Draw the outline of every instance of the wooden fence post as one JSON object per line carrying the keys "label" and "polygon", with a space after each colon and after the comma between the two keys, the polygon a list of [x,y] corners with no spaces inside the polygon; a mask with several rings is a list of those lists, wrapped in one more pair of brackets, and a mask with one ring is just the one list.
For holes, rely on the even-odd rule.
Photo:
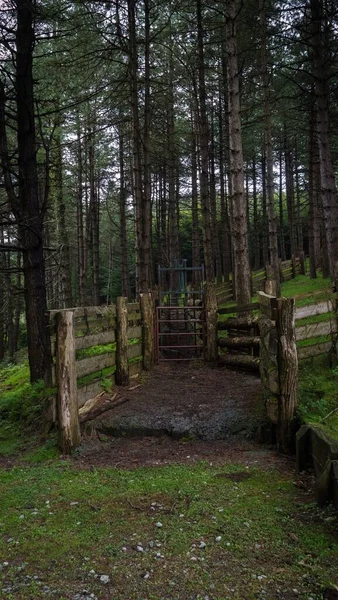
{"label": "wooden fence post", "polygon": [[150,371],[153,365],[154,359],[154,342],[153,338],[154,330],[154,307],[151,293],[140,293],[140,304],[142,320],[142,334],[143,356],[143,370]]}
{"label": "wooden fence post", "polygon": [[218,310],[215,286],[213,283],[205,283],[205,302],[206,324],[206,356],[207,362],[212,363],[217,362],[218,358],[217,324],[218,314]]}
{"label": "wooden fence post", "polygon": [[116,338],[116,367],[115,380],[117,385],[128,385],[129,383],[128,345],[128,334],[127,336],[128,322],[127,298],[123,297],[118,297],[116,301],[116,329],[117,333]]}
{"label": "wooden fence post", "polygon": [[301,275],[305,275],[306,273],[305,254],[304,251],[300,251],[299,255],[300,263],[300,273]]}
{"label": "wooden fence post", "polygon": [[279,387],[278,417],[277,434],[277,446],[279,451],[287,453],[291,450],[293,445],[292,434],[292,423],[297,402],[298,364],[295,327],[295,298],[283,298],[278,300],[277,314],[276,322],[278,341],[277,355]]}
{"label": "wooden fence post", "polygon": [[293,255],[292,254],[291,260],[292,274],[292,278],[295,278],[297,274],[297,264],[296,257]]}
{"label": "wooden fence post", "polygon": [[79,445],[81,439],[78,412],[76,372],[75,353],[75,345],[74,316],[72,311],[61,311],[56,314],[56,378],[58,389],[57,398],[59,436],[59,447],[63,454],[70,454],[73,449]]}

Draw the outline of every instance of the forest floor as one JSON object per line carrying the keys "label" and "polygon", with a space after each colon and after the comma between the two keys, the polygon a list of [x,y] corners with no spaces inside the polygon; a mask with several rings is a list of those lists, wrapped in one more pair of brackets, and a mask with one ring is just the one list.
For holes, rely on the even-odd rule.
{"label": "forest floor", "polygon": [[[125,392],[131,394],[130,400],[117,409],[126,424],[131,413],[148,414],[152,428],[161,409],[176,412],[175,422],[186,424],[164,434],[162,421],[155,436],[127,437],[125,429],[115,438],[102,433],[104,423],[111,422],[112,415],[106,414],[99,419],[101,433],[87,433],[79,450],[70,458],[60,456],[49,442],[42,448],[22,450],[4,458],[0,470],[0,597],[9,600],[258,600],[322,599],[326,590],[338,585],[338,516],[331,506],[320,510],[314,502],[312,477],[306,474],[296,475],[294,459],[279,456],[270,448],[257,444],[248,438],[255,422],[247,415],[254,413],[260,380],[245,374],[199,366],[176,366],[164,364],[140,382],[141,386]],[[206,406],[211,414],[212,440],[205,434]],[[231,417],[227,426],[224,414]],[[200,412],[201,425],[195,416]]]}

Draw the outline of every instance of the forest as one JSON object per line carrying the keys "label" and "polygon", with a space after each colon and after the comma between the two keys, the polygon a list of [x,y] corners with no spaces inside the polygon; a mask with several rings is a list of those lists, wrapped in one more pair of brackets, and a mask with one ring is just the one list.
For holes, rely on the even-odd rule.
{"label": "forest", "polygon": [[251,301],[250,272],[268,264],[279,291],[279,260],[309,255],[310,278],[316,278],[318,268],[336,287],[338,275],[338,201],[336,181],[338,164],[338,79],[338,7],[335,0],[169,0],[115,0],[97,1],[1,0],[0,9],[0,358],[12,359],[17,348],[28,346],[31,381],[43,379],[51,359],[45,312],[50,309],[108,304],[121,294],[131,301],[158,284],[157,265],[168,266],[183,258],[192,266],[204,265],[206,282],[233,281],[236,302],[245,304]]}

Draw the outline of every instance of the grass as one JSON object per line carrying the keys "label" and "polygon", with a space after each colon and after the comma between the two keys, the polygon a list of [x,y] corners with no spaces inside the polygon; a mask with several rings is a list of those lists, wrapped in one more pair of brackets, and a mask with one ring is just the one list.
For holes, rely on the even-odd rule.
{"label": "grass", "polygon": [[[332,292],[331,283],[329,278],[324,278],[320,275],[315,279],[310,279],[309,275],[299,275],[292,279],[281,284],[281,295],[284,297],[295,297],[297,306],[304,306],[309,305],[322,299],[325,299],[332,296]],[[302,296],[309,296],[303,299]]]}
{"label": "grass", "polygon": [[[320,599],[326,586],[337,583],[338,548],[330,524],[336,520],[329,508],[322,513],[312,504],[299,502],[299,491],[288,476],[275,469],[265,470],[236,464],[217,468],[202,463],[192,466],[170,466],[120,471],[115,469],[79,470],[62,461],[55,460],[43,465],[0,471],[0,488],[7,491],[1,499],[1,522],[0,555],[7,564],[0,571],[0,585],[10,590],[5,597],[14,600],[42,599],[44,586],[56,591],[53,597],[69,599],[84,589],[101,599],[128,600],[205,598],[252,600],[264,594],[266,598],[286,597],[297,587],[300,597]],[[110,582],[106,587],[99,579],[102,574],[108,575]]]}
{"label": "grass", "polygon": [[334,413],[330,418],[324,418],[331,412],[338,408],[338,367],[333,368],[329,366],[327,356],[320,356],[300,363],[299,370],[299,405],[298,410],[302,420],[309,423],[324,424],[326,431],[338,440],[338,412]]}

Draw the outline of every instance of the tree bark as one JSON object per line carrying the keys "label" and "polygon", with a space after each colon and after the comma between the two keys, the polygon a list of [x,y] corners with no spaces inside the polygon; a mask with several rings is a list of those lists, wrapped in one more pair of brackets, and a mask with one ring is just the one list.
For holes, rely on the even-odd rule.
{"label": "tree bark", "polygon": [[202,4],[201,0],[196,0],[197,20],[198,61],[198,77],[199,89],[198,93],[199,99],[199,136],[201,161],[200,178],[200,192],[202,215],[203,237],[204,259],[206,281],[212,281],[214,276],[212,239],[211,230],[211,213],[208,184],[209,142],[209,132],[206,107],[205,63],[204,50],[204,35],[202,11]]}
{"label": "tree bark", "polygon": [[331,151],[329,113],[329,69],[330,65],[329,48],[329,40],[324,38],[327,34],[327,26],[323,0],[311,0],[312,42],[314,87],[315,91],[317,112],[317,130],[318,136],[321,182],[321,194],[324,216],[330,275],[331,279],[337,286],[338,280],[337,266],[338,256],[338,197]]}
{"label": "tree bark", "polygon": [[14,202],[12,208],[18,222],[19,239],[23,249],[23,265],[25,294],[28,351],[31,382],[41,379],[49,380],[51,365],[51,356],[49,336],[46,324],[46,309],[47,311],[43,245],[43,213],[44,207],[39,206],[34,103],[33,64],[33,51],[35,40],[33,24],[35,15],[35,5],[32,0],[17,0],[16,63],[16,89],[18,164],[19,171],[18,192],[18,202]]}
{"label": "tree bark", "polygon": [[239,83],[236,23],[236,0],[228,0],[228,17],[226,26],[228,61],[227,67],[228,81],[229,129],[230,151],[230,169],[232,184],[232,228],[234,255],[234,278],[237,304],[249,304],[251,297],[251,278],[248,245],[248,229],[246,203],[244,189],[243,155],[242,144],[240,110]]}

